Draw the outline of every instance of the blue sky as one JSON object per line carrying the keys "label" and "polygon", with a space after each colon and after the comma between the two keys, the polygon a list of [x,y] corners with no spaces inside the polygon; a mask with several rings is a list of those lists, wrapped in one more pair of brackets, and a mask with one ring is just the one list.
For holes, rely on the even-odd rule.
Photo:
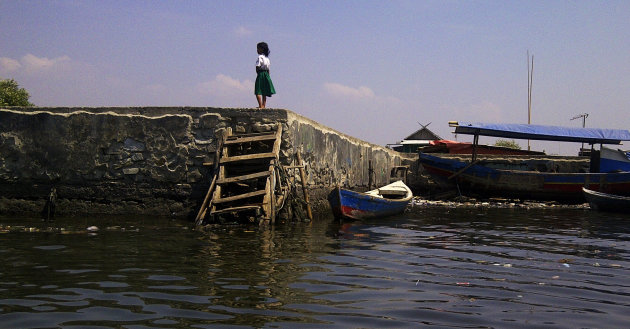
{"label": "blue sky", "polygon": [[[527,50],[534,56],[532,123],[566,126],[581,126],[581,120],[569,120],[580,113],[589,113],[586,127],[630,129],[630,1],[198,1],[0,1],[0,78],[13,78],[31,93],[31,101],[39,106],[168,106],[257,107],[253,91],[257,42],[265,41],[270,45],[271,75],[278,93],[268,100],[268,107],[288,109],[347,134],[381,145],[398,142],[424,124],[445,139],[455,139],[447,124],[448,120],[527,123]],[[556,146],[534,145],[551,153],[574,153],[575,145],[566,150]],[[471,141],[470,136],[458,136],[458,140]]]}

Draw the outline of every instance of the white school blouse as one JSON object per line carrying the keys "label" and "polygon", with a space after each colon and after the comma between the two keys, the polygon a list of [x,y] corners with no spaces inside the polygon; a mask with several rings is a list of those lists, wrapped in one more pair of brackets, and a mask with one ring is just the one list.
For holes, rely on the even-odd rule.
{"label": "white school blouse", "polygon": [[260,54],[262,55],[259,55],[257,60],[256,62],[256,66],[259,67],[264,70],[269,70],[270,65],[270,61],[269,58],[264,55]]}

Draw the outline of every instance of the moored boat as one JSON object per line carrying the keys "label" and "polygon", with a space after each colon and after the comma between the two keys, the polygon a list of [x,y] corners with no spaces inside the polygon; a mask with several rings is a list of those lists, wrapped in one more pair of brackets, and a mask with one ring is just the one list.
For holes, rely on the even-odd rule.
{"label": "moored boat", "polygon": [[583,193],[591,208],[595,210],[618,212],[630,213],[630,197],[598,192],[583,187]]}
{"label": "moored boat", "polygon": [[602,146],[600,152],[600,163],[599,172],[609,172],[630,171],[630,152],[617,149],[613,149],[606,147]]}
{"label": "moored boat", "polygon": [[[621,195],[630,195],[630,171],[605,165],[607,171],[600,171],[600,158],[597,150],[591,157],[525,156],[513,156],[505,155],[498,157],[487,156],[479,157],[474,151],[468,160],[455,156],[420,153],[419,160],[426,172],[439,180],[455,187],[460,193],[475,196],[488,196],[509,197],[536,200],[551,200],[569,203],[584,202],[583,187],[605,193]],[[548,126],[512,124],[464,124],[450,123],[456,127],[455,133],[475,135],[475,146],[480,135],[487,136],[523,139],[575,142],[594,144],[618,144],[622,141],[630,140],[630,132],[623,130],[584,128],[568,128]],[[606,165],[612,163],[604,161]]]}
{"label": "moored boat", "polygon": [[338,187],[333,190],[329,196],[329,201],[334,214],[336,218],[361,219],[390,216],[403,213],[408,204],[412,198],[413,194],[409,187],[401,181],[397,181],[388,185],[366,192],[361,193]]}

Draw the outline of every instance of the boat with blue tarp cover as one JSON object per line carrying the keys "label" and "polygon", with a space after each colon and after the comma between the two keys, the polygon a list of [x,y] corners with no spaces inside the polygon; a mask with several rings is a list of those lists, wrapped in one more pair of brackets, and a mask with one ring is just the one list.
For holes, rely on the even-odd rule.
{"label": "boat with blue tarp cover", "polygon": [[[420,153],[419,160],[425,171],[441,182],[457,189],[460,193],[475,196],[506,197],[537,200],[553,200],[570,203],[584,202],[583,187],[600,192],[619,195],[630,195],[630,172],[627,167],[621,166],[615,167],[614,162],[608,161],[608,153],[604,152],[603,161],[599,151],[592,151],[590,157],[526,156],[480,156],[474,152],[474,146],[472,158],[466,159],[451,156]],[[477,145],[480,136],[487,136],[508,138],[587,143],[592,144],[619,144],[623,141],[630,141],[630,134],[627,130],[586,128],[571,128],[552,126],[517,124],[503,124],[465,123],[449,122],[456,128],[454,133],[475,135],[473,145]]]}
{"label": "boat with blue tarp cover", "polygon": [[366,192],[361,193],[338,187],[331,192],[328,199],[334,214],[336,218],[357,219],[363,219],[390,216],[403,213],[413,196],[411,189],[401,181],[397,181],[388,185]]}

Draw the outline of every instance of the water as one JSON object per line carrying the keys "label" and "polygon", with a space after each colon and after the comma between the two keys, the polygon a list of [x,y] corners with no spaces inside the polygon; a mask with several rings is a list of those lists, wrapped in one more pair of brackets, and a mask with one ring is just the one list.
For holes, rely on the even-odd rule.
{"label": "water", "polygon": [[[75,218],[46,223],[36,219],[0,218],[0,328],[233,328],[244,327],[293,328],[603,328],[626,328],[630,322],[630,215],[603,214],[586,210],[501,210],[421,209],[397,218],[341,224],[334,221],[277,225],[273,228],[243,227],[223,227],[204,232],[193,230],[188,222],[151,218]],[[87,231],[90,226],[97,226],[99,231]]]}

